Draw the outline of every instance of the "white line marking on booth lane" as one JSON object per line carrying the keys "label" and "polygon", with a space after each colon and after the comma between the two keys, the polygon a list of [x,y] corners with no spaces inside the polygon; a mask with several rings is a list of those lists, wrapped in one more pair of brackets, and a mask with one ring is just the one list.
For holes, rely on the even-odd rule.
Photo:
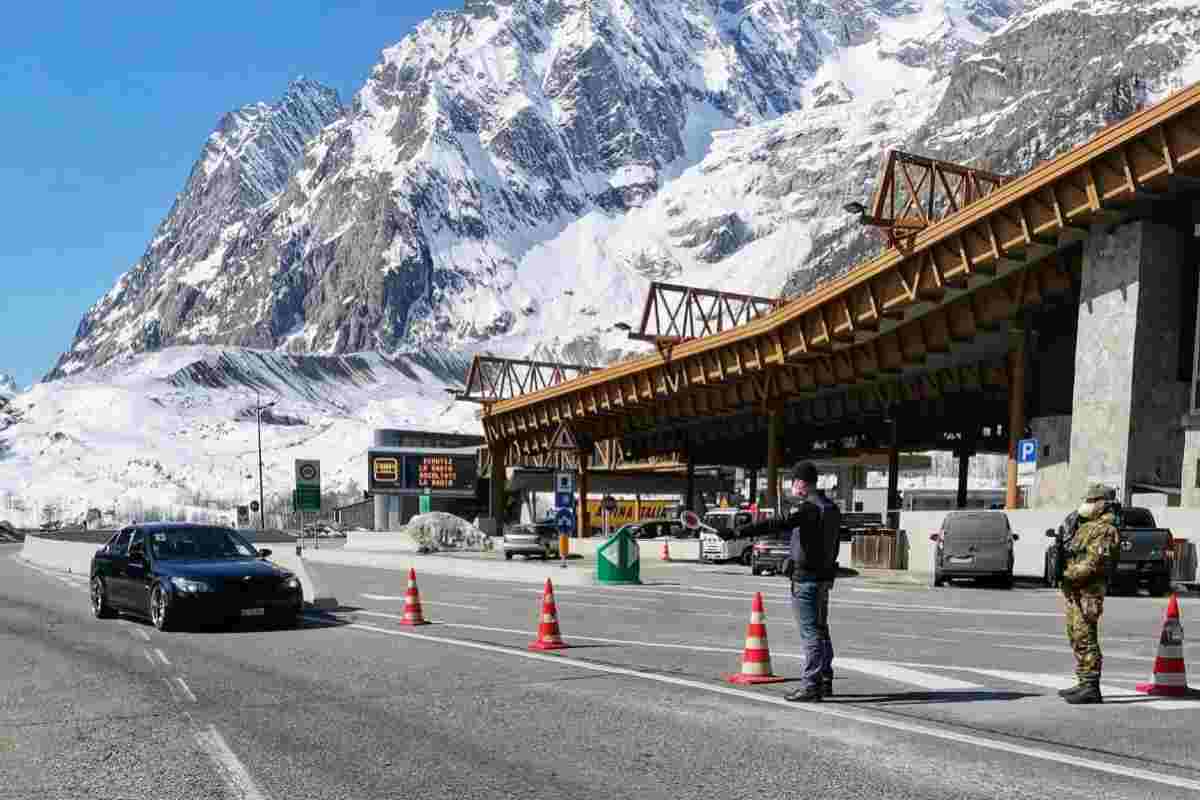
{"label": "white line marking on booth lane", "polygon": [[[480,611],[488,610],[480,606],[434,601],[429,601],[422,599],[420,605],[443,606]],[[400,601],[404,600],[405,596],[382,595],[362,593],[360,596],[368,599],[387,602]]]}
{"label": "white line marking on booth lane", "polygon": [[143,652],[146,658],[150,662],[151,666],[157,668],[158,664],[149,649],[144,649]]}
{"label": "white line marking on booth lane", "polygon": [[963,643],[962,639],[953,639],[933,637],[922,635],[893,633],[881,632],[877,631],[873,635],[878,637],[887,638],[895,638],[912,639],[948,643]]}
{"label": "white line marking on booth lane", "polygon": [[169,666],[171,665],[164,652],[160,649],[156,648],[154,651],[158,658],[164,665]]}
{"label": "white line marking on booth lane", "polygon": [[215,763],[229,787],[240,800],[266,800],[266,797],[256,785],[245,767],[228,745],[215,727],[210,725],[207,729],[196,732],[195,737],[198,745]]}
{"label": "white line marking on booth lane", "polygon": [[643,672],[628,668],[597,664],[564,656],[528,652],[495,645],[381,628],[351,622],[347,627],[385,635],[421,640],[437,644],[455,646],[598,672],[637,678],[790,709],[799,712],[827,716],[928,737],[1080,768],[1121,777],[1196,791],[1200,791],[1200,781],[1193,780],[1125,765],[1077,756],[934,727],[930,725],[874,716],[868,713],[816,704],[798,706],[778,696],[671,676]]}
{"label": "white line marking on booth lane", "polygon": [[194,703],[198,702],[196,697],[190,689],[182,677],[175,676],[173,679],[178,686],[190,702]]}

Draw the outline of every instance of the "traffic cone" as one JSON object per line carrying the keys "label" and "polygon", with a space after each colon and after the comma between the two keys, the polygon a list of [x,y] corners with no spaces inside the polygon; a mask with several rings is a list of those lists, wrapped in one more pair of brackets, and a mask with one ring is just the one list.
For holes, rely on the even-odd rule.
{"label": "traffic cone", "polygon": [[736,684],[754,684],[780,682],[786,679],[772,674],[765,622],[765,614],[761,592],[756,592],[753,599],[751,617],[748,625],[741,672],[737,674],[722,674],[724,680]]}
{"label": "traffic cone", "polygon": [[410,567],[407,589],[405,595],[404,613],[399,625],[413,626],[430,624],[424,619],[416,580],[415,569]]}
{"label": "traffic cone", "polygon": [[556,607],[551,580],[547,578],[545,585],[537,640],[529,645],[530,650],[550,650],[568,647],[562,639],[558,623]]}
{"label": "traffic cone", "polygon": [[1136,692],[1158,696],[1179,697],[1195,696],[1196,692],[1188,688],[1183,647],[1183,630],[1179,614],[1177,596],[1172,593],[1164,620],[1157,651],[1151,682],[1136,684]]}
{"label": "traffic cone", "polygon": [[661,549],[660,556],[660,560],[669,562],[671,560],[668,540],[664,538]]}

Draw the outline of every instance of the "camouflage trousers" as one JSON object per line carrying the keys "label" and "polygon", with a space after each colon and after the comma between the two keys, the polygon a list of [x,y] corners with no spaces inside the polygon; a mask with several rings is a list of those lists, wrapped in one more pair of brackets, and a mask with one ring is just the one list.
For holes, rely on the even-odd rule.
{"label": "camouflage trousers", "polygon": [[1104,598],[1103,590],[1099,593],[1075,591],[1065,591],[1064,596],[1066,603],[1066,632],[1074,653],[1076,664],[1076,674],[1080,684],[1099,682],[1103,662],[1098,633],[1098,624],[1103,612]]}

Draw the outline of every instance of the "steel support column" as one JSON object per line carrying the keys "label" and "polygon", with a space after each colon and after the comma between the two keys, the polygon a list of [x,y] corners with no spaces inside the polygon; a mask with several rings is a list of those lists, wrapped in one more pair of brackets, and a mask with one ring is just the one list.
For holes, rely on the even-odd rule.
{"label": "steel support column", "polygon": [[695,481],[694,462],[689,451],[686,464],[686,495],[684,499],[684,505],[686,509],[696,511],[695,494]]}
{"label": "steel support column", "polygon": [[758,472],[757,468],[749,471],[748,502],[752,504],[757,503]]}
{"label": "steel support column", "polygon": [[956,502],[956,508],[963,509],[967,507],[968,493],[968,484],[970,455],[969,451],[964,448],[957,453],[959,461],[958,468],[958,478]]}
{"label": "steel support column", "polygon": [[899,429],[898,418],[896,409],[892,409],[889,416],[890,436],[888,455],[888,484],[886,505],[888,526],[894,529],[899,529],[900,523],[900,510],[898,482],[899,476]]}
{"label": "steel support column", "polygon": [[1019,504],[1019,489],[1017,483],[1017,449],[1025,427],[1025,330],[1013,331],[1013,348],[1009,355],[1010,375],[1009,400],[1009,447],[1007,468],[1006,509],[1017,509]]}
{"label": "steel support column", "polygon": [[590,454],[586,453],[580,453],[578,459],[578,473],[579,511],[577,515],[577,529],[576,533],[578,537],[586,537],[591,535],[590,517],[587,503]]}
{"label": "steel support column", "polygon": [[782,415],[777,411],[771,411],[768,416],[767,439],[767,474],[766,507],[776,509],[776,513],[780,512],[779,499],[779,474],[781,454]]}

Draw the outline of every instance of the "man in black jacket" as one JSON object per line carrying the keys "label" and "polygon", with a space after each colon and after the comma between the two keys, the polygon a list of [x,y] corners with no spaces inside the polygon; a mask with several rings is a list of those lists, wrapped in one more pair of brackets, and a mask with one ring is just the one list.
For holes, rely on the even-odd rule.
{"label": "man in black jacket", "polygon": [[792,603],[806,657],[800,687],[785,696],[790,701],[815,702],[833,694],[833,650],[829,629],[829,594],[836,576],[838,551],[840,546],[840,508],[817,488],[818,474],[815,465],[806,461],[797,468],[793,485],[795,492],[803,501],[800,511],[801,519],[791,534],[791,557],[793,566],[791,576]]}

